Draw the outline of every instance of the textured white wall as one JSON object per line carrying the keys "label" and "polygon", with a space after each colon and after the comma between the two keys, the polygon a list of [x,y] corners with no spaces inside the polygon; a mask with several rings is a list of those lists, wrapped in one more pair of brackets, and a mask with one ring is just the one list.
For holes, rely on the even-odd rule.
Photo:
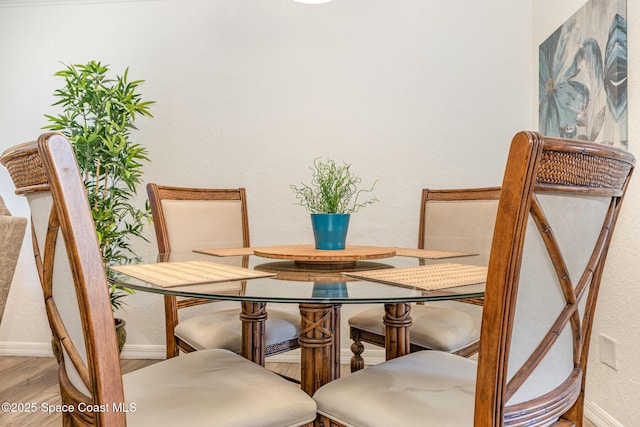
{"label": "textured white wall", "polygon": [[[156,118],[141,120],[137,140],[149,148],[152,163],[146,169],[146,180],[180,185],[221,187],[243,186],[247,187],[253,245],[311,242],[311,234],[307,212],[295,205],[289,185],[308,179],[308,167],[316,156],[328,156],[353,163],[353,169],[367,182],[380,179],[375,194],[381,201],[351,218],[350,243],[367,244],[416,245],[419,191],[423,187],[486,185],[499,184],[508,145],[514,132],[530,126],[532,100],[527,90],[532,72],[526,53],[530,43],[529,2],[507,0],[450,2],[343,0],[317,6],[302,5],[291,0],[64,2],[25,1],[26,6],[0,7],[0,54],[4,65],[0,82],[0,150],[36,137],[45,123],[42,114],[54,112],[52,92],[61,82],[51,75],[62,67],[59,61],[76,63],[98,58],[118,72],[130,65],[130,76],[147,80],[142,89],[145,98],[158,101],[152,110]],[[27,240],[0,333],[0,344],[45,342],[49,336]],[[128,298],[129,345],[162,344],[160,298],[141,294]],[[13,190],[4,169],[0,171],[0,191],[15,214],[28,214],[25,200],[11,195]]]}
{"label": "textured white wall", "polygon": [[[619,220],[609,255],[608,265],[604,275],[594,325],[589,356],[589,364],[586,388],[586,410],[588,415],[601,426],[636,426],[640,417],[640,365],[638,361],[638,350],[640,315],[636,304],[640,297],[640,270],[638,266],[640,247],[638,240],[640,233],[640,221],[635,213],[640,209],[640,190],[637,175],[630,186]],[[628,0],[628,34],[629,150],[638,155],[640,151],[636,136],[640,135],[640,121],[636,112],[640,93],[640,54],[640,35],[637,24],[640,20],[640,0]],[[537,73],[538,46],[557,28],[586,3],[584,0],[534,0],[533,5],[533,45],[534,69]],[[617,341],[618,371],[600,362],[599,336],[601,332]],[[533,100],[537,98],[537,77],[534,81]]]}

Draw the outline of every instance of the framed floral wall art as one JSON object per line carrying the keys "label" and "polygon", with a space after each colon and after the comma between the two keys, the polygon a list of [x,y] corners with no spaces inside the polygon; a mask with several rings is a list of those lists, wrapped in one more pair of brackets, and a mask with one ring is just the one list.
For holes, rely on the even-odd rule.
{"label": "framed floral wall art", "polygon": [[539,122],[540,132],[545,135],[573,138],[627,148],[628,141],[627,74],[627,0],[590,0],[539,46]]}

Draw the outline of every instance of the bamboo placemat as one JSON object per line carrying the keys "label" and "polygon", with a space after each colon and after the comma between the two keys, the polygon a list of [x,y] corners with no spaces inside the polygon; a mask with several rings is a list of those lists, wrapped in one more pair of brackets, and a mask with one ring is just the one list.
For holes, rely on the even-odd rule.
{"label": "bamboo placemat", "polygon": [[448,251],[442,251],[425,249],[407,248],[396,248],[396,255],[399,256],[420,258],[431,259],[440,259],[458,257],[472,256],[476,254]]}
{"label": "bamboo placemat", "polygon": [[194,252],[199,253],[221,257],[232,256],[240,256],[251,255],[255,252],[253,248],[245,247],[239,248],[222,248],[212,249],[194,250]]}
{"label": "bamboo placemat", "polygon": [[272,273],[262,272],[238,267],[204,261],[189,261],[185,262],[171,262],[118,266],[112,266],[111,269],[150,283],[163,287],[169,287],[236,280],[250,279],[254,278],[276,276]]}
{"label": "bamboo placemat", "polygon": [[350,272],[344,272],[343,274],[349,277],[387,283],[418,287],[427,290],[434,290],[466,285],[482,283],[486,282],[487,274],[487,267],[459,264],[447,263],[424,266],[378,270],[372,271]]}

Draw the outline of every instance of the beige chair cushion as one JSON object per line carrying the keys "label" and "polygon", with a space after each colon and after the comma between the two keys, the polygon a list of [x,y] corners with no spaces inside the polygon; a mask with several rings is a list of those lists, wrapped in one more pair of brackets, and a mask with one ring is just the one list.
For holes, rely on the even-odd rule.
{"label": "beige chair cushion", "polygon": [[1,321],[18,259],[22,244],[27,222],[26,218],[11,216],[0,196],[0,321]]}
{"label": "beige chair cushion", "polygon": [[477,366],[475,361],[448,353],[436,351],[420,351],[370,367],[329,383],[318,390],[313,397],[318,406],[318,412],[331,418],[347,426],[388,427],[392,426],[413,427],[435,426],[440,427],[473,427],[474,419],[475,381]]}
{"label": "beige chair cushion", "polygon": [[[174,334],[197,350],[219,348],[226,349],[236,353],[241,352],[242,324],[239,318],[240,310],[231,309],[189,318],[180,321],[174,330]],[[300,330],[300,315],[296,313],[277,310],[267,310],[268,316],[266,323],[265,346],[297,338]]]}
{"label": "beige chair cushion", "polygon": [[[411,309],[412,324],[410,331],[410,342],[426,348],[450,352],[454,352],[474,342],[479,340],[482,314],[482,306],[451,301],[438,301],[419,305],[413,305]],[[349,325],[379,335],[385,335],[385,327],[382,321],[384,314],[384,307],[375,307],[357,314],[349,318]]]}
{"label": "beige chair cushion", "polygon": [[486,266],[488,262],[495,223],[497,214],[498,200],[490,200],[444,201],[430,201],[426,203],[425,222],[425,236],[424,247],[446,251],[458,251],[477,254],[479,256],[467,257],[464,262],[469,264]]}
{"label": "beige chair cushion", "polygon": [[242,201],[226,200],[163,200],[162,205],[164,212],[168,238],[172,251],[190,251],[194,249],[210,249],[216,247],[238,247],[243,246],[242,223]]}
{"label": "beige chair cushion", "polygon": [[166,360],[123,376],[125,399],[128,404],[135,404],[135,412],[127,413],[127,425],[132,426],[172,426],[183,425],[193,427],[205,426],[228,427],[267,426],[299,426],[314,420],[316,413],[316,403],[296,384],[285,380],[264,368],[226,350],[204,350],[183,355]]}

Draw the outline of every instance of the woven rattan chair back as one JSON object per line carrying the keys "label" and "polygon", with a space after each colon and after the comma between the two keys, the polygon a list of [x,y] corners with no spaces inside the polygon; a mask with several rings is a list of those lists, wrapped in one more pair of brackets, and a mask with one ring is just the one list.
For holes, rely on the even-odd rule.
{"label": "woven rattan chair back", "polygon": [[[159,253],[170,253],[189,252],[199,249],[250,247],[250,238],[245,188],[229,189],[211,189],[163,186],[149,182],[147,189],[155,230]],[[190,345],[174,335],[174,330],[179,321],[179,309],[215,302],[211,300],[192,298],[177,298],[173,296],[165,296],[165,332],[168,358],[177,356],[179,349],[186,352],[195,351]],[[247,268],[248,260],[244,256],[238,264]]]}
{"label": "woven rattan chair back", "polygon": [[[81,402],[85,405],[124,404],[124,399],[116,335],[103,262],[95,234],[95,228],[74,154],[68,140],[59,134],[44,134],[35,142],[20,145],[6,151],[0,160],[8,169],[18,193],[27,197],[31,211],[33,244],[37,267],[44,295],[46,312],[53,334],[53,346],[59,365],[59,378],[62,403],[78,409]],[[77,411],[63,412],[63,425],[124,425],[125,413],[112,411]]]}
{"label": "woven rattan chair back", "polygon": [[544,425],[560,417],[581,425],[585,376],[591,329],[600,283],[613,230],[635,161],[632,154],[612,147],[547,137],[531,132],[521,132],[514,137],[505,172],[490,259],[483,316],[476,388],[475,426],[514,425]]}

